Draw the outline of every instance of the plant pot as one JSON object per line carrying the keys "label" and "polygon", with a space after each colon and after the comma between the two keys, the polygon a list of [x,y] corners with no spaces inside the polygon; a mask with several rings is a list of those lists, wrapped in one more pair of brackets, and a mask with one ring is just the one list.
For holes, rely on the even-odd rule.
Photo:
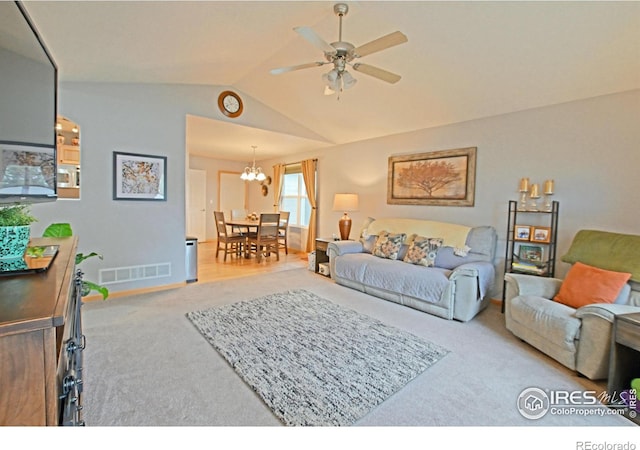
{"label": "plant pot", "polygon": [[23,226],[0,226],[0,260],[13,259],[23,257],[29,242],[30,234],[30,225]]}

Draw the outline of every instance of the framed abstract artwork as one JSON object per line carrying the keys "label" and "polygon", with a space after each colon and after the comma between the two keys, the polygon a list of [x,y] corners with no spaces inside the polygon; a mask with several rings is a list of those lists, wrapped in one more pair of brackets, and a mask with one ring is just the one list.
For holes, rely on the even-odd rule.
{"label": "framed abstract artwork", "polygon": [[458,149],[389,157],[388,170],[387,203],[392,204],[427,205],[455,206],[473,206],[475,193],[476,147]]}
{"label": "framed abstract artwork", "polygon": [[118,152],[113,152],[113,200],[120,200],[167,201],[167,186],[166,182],[167,174],[167,158],[163,156],[157,156]]}

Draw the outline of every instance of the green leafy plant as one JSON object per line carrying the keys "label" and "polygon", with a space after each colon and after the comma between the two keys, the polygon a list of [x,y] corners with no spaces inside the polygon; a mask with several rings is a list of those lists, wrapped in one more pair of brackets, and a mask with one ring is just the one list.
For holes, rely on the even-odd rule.
{"label": "green leafy plant", "polygon": [[30,206],[26,204],[15,204],[13,205],[0,207],[0,226],[26,226],[38,220],[30,214]]}
{"label": "green leafy plant", "polygon": [[[72,229],[69,223],[55,223],[48,226],[43,233],[43,237],[68,237],[73,235]],[[104,301],[109,295],[109,289],[90,281],[82,280],[83,288],[82,296],[88,295],[91,291],[95,291],[101,294]],[[103,259],[102,255],[95,252],[88,253],[90,254],[77,253],[75,259],[76,266],[78,265],[88,258],[97,257]]]}

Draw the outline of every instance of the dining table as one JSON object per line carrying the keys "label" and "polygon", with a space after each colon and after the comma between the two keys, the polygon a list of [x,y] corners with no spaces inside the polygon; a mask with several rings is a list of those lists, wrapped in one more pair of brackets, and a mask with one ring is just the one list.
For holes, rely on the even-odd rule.
{"label": "dining table", "polygon": [[[232,230],[238,228],[245,231],[241,231],[242,234],[248,234],[254,232],[256,232],[260,222],[259,217],[258,219],[240,218],[232,219],[225,220],[227,225],[232,227]],[[245,257],[248,258],[250,254],[245,250]]]}
{"label": "dining table", "polygon": [[259,219],[254,220],[245,218],[243,219],[231,219],[225,220],[226,224],[232,227],[232,228],[236,228],[247,229],[247,232],[256,231],[259,225]]}

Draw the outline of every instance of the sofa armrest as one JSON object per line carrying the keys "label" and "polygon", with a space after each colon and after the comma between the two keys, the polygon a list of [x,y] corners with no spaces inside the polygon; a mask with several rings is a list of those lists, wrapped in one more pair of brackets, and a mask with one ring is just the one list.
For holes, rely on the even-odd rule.
{"label": "sofa armrest", "polygon": [[330,259],[333,257],[351,253],[363,253],[363,246],[361,242],[357,241],[344,240],[342,241],[333,241],[328,243],[327,249],[327,253]]}
{"label": "sofa armrest", "polygon": [[505,301],[508,301],[517,296],[522,295],[528,295],[551,299],[557,294],[563,281],[557,278],[542,277],[531,275],[507,273],[504,277],[506,283],[505,290]]}
{"label": "sofa armrest", "polygon": [[453,270],[449,278],[452,281],[458,281],[464,278],[473,278],[475,286],[477,290],[477,300],[483,299],[494,283],[495,269],[494,265],[488,262],[479,261],[462,264]]}

